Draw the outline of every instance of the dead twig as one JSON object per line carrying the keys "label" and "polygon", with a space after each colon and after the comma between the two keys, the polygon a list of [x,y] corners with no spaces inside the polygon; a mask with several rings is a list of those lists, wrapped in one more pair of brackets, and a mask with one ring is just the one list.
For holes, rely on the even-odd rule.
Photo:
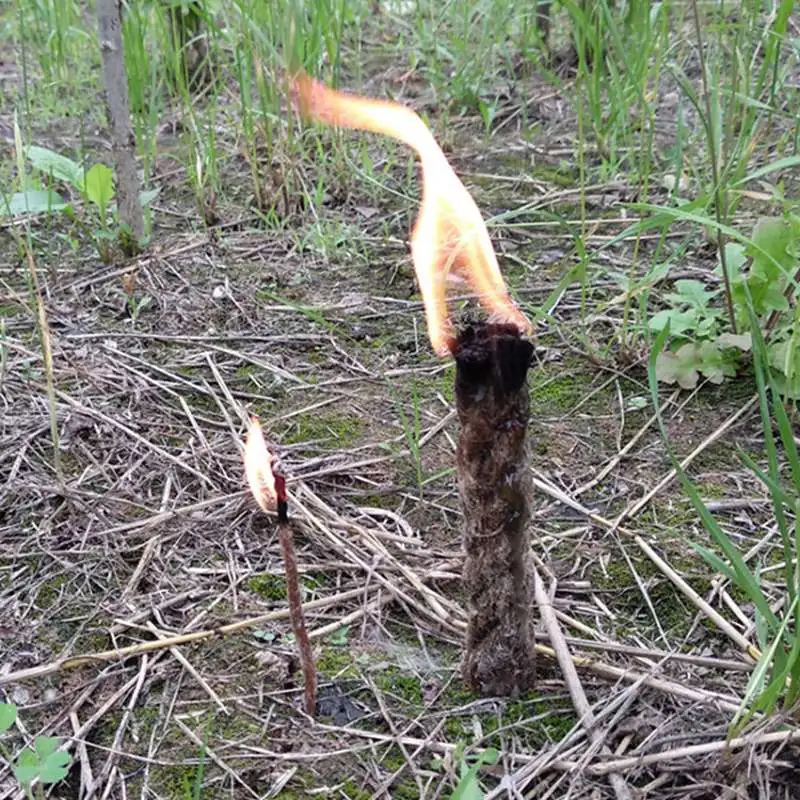
{"label": "dead twig", "polygon": [[[596,726],[594,716],[583,689],[573,660],[538,571],[534,565],[533,571],[535,599],[548,634],[579,720],[586,730],[590,741],[603,753],[610,753],[609,749],[604,743],[605,736]],[[629,800],[632,796],[628,787],[623,778],[615,772],[609,772],[608,777],[617,800]]]}

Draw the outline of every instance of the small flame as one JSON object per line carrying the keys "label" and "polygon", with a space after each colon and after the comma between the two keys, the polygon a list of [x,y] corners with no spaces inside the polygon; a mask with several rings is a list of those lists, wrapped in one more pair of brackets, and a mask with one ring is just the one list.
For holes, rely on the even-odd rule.
{"label": "small flame", "polygon": [[267,447],[258,418],[253,418],[248,431],[244,454],[245,471],[250,488],[256,501],[263,511],[273,510],[277,507],[278,497],[275,478],[272,468],[272,457]]}
{"label": "small flame", "polygon": [[499,321],[512,323],[524,332],[530,332],[531,324],[509,297],[485,224],[474,201],[449,164],[429,129],[414,111],[397,103],[374,100],[331,90],[303,72],[293,77],[293,89],[303,115],[322,123],[379,133],[398,139],[415,150],[421,159],[423,185],[420,211],[411,236],[412,257],[424,304],[429,335],[434,350],[439,356],[452,352],[453,340],[452,326],[446,307],[446,282],[451,270],[470,284],[484,308]]}

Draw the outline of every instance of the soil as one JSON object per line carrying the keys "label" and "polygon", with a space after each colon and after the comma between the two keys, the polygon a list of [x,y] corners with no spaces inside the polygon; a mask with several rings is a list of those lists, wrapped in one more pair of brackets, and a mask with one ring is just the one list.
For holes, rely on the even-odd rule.
{"label": "soil", "polygon": [[[373,138],[316,132],[339,172],[313,210],[295,187],[313,187],[322,153],[273,165],[292,185],[267,216],[250,205],[253,193],[231,116],[221,121],[217,224],[207,227],[192,194],[181,136],[163,128],[154,167],[151,238],[141,255],[101,261],[79,197],[74,220],[55,214],[0,222],[0,687],[19,708],[20,724],[9,740],[15,753],[40,732],[69,741],[74,765],[53,797],[84,797],[89,776],[112,797],[188,797],[198,780],[204,797],[448,797],[460,779],[461,753],[497,747],[502,758],[479,773],[487,794],[505,778],[530,796],[612,797],[602,771],[576,773],[588,746],[552,652],[540,649],[536,689],[516,698],[481,697],[463,686],[459,669],[465,625],[460,518],[455,472],[454,364],[431,353],[407,244],[417,187],[409,153]],[[534,366],[529,377],[533,548],[573,654],[583,658],[579,677],[615,759],[724,741],[753,660],[685,592],[693,589],[744,638],[755,644],[754,610],[740,590],[720,580],[692,546],[712,543],[682,487],[672,480],[639,509],[638,504],[671,470],[671,460],[652,417],[644,340],[622,348],[619,274],[643,275],[660,243],[654,234],[608,246],[641,188],[625,174],[604,176],[600,146],[587,151],[588,191],[576,192],[574,87],[536,74],[515,80],[487,133],[478,114],[445,114],[419,77],[404,84],[405,98],[426,110],[452,164],[487,218],[533,204],[532,225],[490,228],[507,283],[536,324]],[[692,392],[662,386],[660,397],[671,448],[679,459],[698,451],[688,473],[742,553],[759,545],[763,568],[776,568],[783,556],[765,489],[739,459],[738,448],[764,464],[764,435],[754,406],[711,443],[706,440],[749,402],[755,385],[748,372],[717,387],[703,382]],[[758,784],[783,797],[796,796],[797,748],[698,751],[619,767],[636,797],[755,797]],[[246,488],[240,451],[250,415],[258,415],[288,476],[292,525],[306,601],[321,601],[307,615],[320,675],[319,716],[312,722],[302,712],[302,683],[289,624],[275,520],[260,513]],[[75,115],[43,111],[30,125],[30,141],[65,153],[107,158],[102,122],[90,103]],[[715,282],[716,251],[700,236],[675,226],[668,252],[684,247],[656,294],[678,274]],[[676,112],[667,84],[657,105],[658,150],[670,145]],[[119,657],[110,652],[200,630],[207,639]],[[585,229],[589,274],[551,295],[579,258],[573,241]],[[356,170],[363,147],[384,172],[378,189]],[[10,99],[21,77],[0,54],[0,92]],[[377,97],[392,77],[378,70],[364,85]],[[0,799],[17,791],[7,769],[0,764]],[[263,619],[223,637],[216,628],[252,618]],[[683,581],[683,591],[651,555],[662,558]],[[648,203],[668,203],[667,191],[651,187]],[[454,314],[473,313],[471,301],[455,297]],[[764,724],[773,733],[795,723],[779,717]],[[52,352],[51,374],[42,355],[43,334]],[[78,667],[68,659],[101,653]],[[10,115],[0,107],[0,133]]]}

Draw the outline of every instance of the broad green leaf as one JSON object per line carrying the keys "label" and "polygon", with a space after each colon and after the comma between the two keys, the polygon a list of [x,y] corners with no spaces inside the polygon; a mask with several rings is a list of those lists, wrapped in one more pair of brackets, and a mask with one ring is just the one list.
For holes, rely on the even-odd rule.
{"label": "broad green leaf", "polygon": [[645,409],[648,405],[648,399],[643,396],[635,396],[630,398],[626,401],[625,408],[626,411],[636,411]]}
{"label": "broad green leaf", "polygon": [[35,780],[39,775],[40,767],[40,761],[39,757],[33,750],[26,748],[19,756],[14,767],[14,774],[21,785],[29,784]]}
{"label": "broad green leaf", "polygon": [[37,736],[34,743],[35,750],[40,759],[43,759],[55,752],[59,744],[58,738],[54,737]]}
{"label": "broad green leaf", "polygon": [[349,626],[345,625],[340,628],[330,635],[329,640],[331,644],[339,646],[347,645],[349,634]]}
{"label": "broad green leaf", "polygon": [[789,311],[789,304],[783,291],[776,284],[771,284],[767,286],[762,298],[762,304],[766,310]]}
{"label": "broad green leaf", "polygon": [[725,247],[726,264],[731,277],[738,275],[747,261],[747,257],[744,246],[737,242],[726,242]]}
{"label": "broad green leaf", "polygon": [[796,400],[800,400],[800,375],[796,374],[790,379],[781,373],[774,376],[778,393],[783,397]]}
{"label": "broad green leaf", "polygon": [[29,213],[43,213],[62,210],[68,205],[59,194],[51,190],[38,190],[30,189],[24,192],[18,192],[12,195],[8,201],[0,197],[0,215],[7,216],[17,216]]}
{"label": "broad green leaf", "polygon": [[696,308],[704,308],[708,306],[709,301],[717,295],[719,291],[707,291],[702,281],[685,279],[676,281],[675,286],[676,291],[665,295],[669,301],[677,303],[686,303]]}
{"label": "broad green leaf", "polygon": [[47,175],[51,175],[56,179],[68,182],[83,192],[84,170],[80,165],[71,159],[46,148],[31,145],[27,148],[26,155],[34,167]]}
{"label": "broad green leaf", "polygon": [[141,207],[146,207],[150,205],[151,202],[157,198],[161,191],[161,187],[157,187],[157,188],[140,192],[139,200]]}
{"label": "broad green leaf", "polygon": [[71,758],[68,752],[61,750],[56,750],[43,759],[41,764],[40,779],[43,784],[47,784],[56,783],[64,779],[68,774]]}
{"label": "broad green leaf", "polygon": [[659,353],[655,363],[656,375],[660,381],[671,385],[676,382],[684,389],[693,389],[697,384],[699,377],[698,369],[701,365],[697,346],[693,343],[686,343],[675,352],[667,352]]}
{"label": "broad green leaf", "polygon": [[656,333],[664,329],[669,321],[671,331],[673,335],[678,336],[685,331],[694,329],[697,323],[697,313],[693,310],[685,311],[681,311],[674,309],[665,309],[656,313],[649,321],[649,328]]}
{"label": "broad green leaf", "polygon": [[0,703],[0,735],[11,728],[15,721],[17,716],[17,706],[11,703]]}
{"label": "broad green leaf", "polygon": [[[790,221],[782,218],[760,218],[753,230],[752,240],[753,274],[763,278],[769,282],[787,278],[787,274],[797,261],[796,252],[794,248],[795,234],[794,227]],[[780,266],[779,270],[776,264]]]}
{"label": "broad green leaf", "polygon": [[114,194],[114,180],[113,171],[108,167],[101,163],[96,163],[86,174],[86,194],[89,200],[99,208],[103,215]]}
{"label": "broad green leaf", "polygon": [[736,370],[729,355],[727,355],[712,342],[702,342],[697,349],[697,353],[699,360],[699,370],[709,381],[715,384],[721,384],[726,376],[731,377],[735,376]]}
{"label": "broad green leaf", "polygon": [[722,312],[718,309],[704,309],[698,323],[695,333],[695,338],[701,339],[706,338],[712,338],[716,335],[717,329]]}
{"label": "broad green leaf", "polygon": [[716,340],[717,345],[721,347],[728,347],[737,349],[743,352],[750,352],[752,345],[752,339],[751,334],[747,333],[742,334],[722,333]]}

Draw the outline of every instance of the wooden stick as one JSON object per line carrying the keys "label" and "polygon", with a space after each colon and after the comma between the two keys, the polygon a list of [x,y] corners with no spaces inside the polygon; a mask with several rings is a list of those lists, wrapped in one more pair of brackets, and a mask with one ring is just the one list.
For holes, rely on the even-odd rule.
{"label": "wooden stick", "polygon": [[[603,754],[610,755],[610,751],[604,743],[605,736],[596,725],[594,714],[584,692],[576,667],[538,571],[533,565],[534,590],[536,602],[554,650],[572,701],[573,706],[582,725],[585,729],[592,744]],[[630,800],[632,795],[624,779],[618,773],[609,771],[608,778],[617,800]]]}
{"label": "wooden stick", "polygon": [[456,467],[464,551],[462,581],[468,616],[462,672],[466,685],[485,696],[510,696],[530,690],[535,685],[535,655],[531,540],[528,527],[530,483],[527,435],[530,407],[526,378],[533,347],[509,326],[475,324],[460,331],[454,353],[456,362],[455,401],[461,426],[456,456]]}
{"label": "wooden stick", "polygon": [[305,687],[305,702],[307,714],[315,716],[317,679],[315,662],[304,618],[298,574],[296,555],[294,548],[291,528],[289,522],[285,483],[283,476],[275,475],[275,481],[278,498],[278,537],[283,556],[286,578],[287,596],[292,627],[298,646]]}

